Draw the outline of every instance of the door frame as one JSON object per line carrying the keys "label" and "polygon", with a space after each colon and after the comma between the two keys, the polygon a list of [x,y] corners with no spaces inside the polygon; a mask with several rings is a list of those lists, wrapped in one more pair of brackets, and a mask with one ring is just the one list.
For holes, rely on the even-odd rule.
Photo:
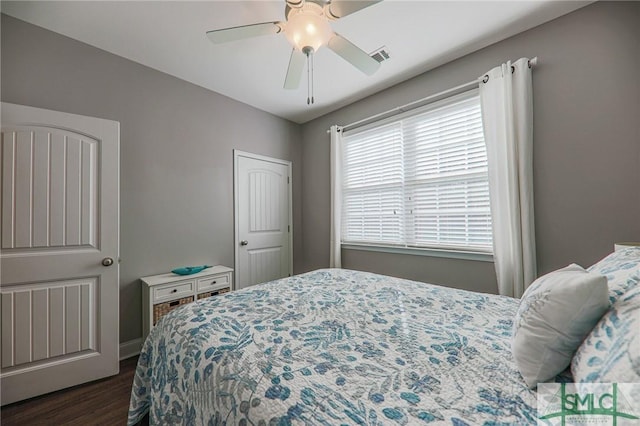
{"label": "door frame", "polygon": [[[239,158],[243,157],[261,161],[269,162],[287,166],[288,170],[288,176],[290,179],[292,175],[292,162],[290,161],[275,158],[234,149],[233,152],[233,184],[234,206],[234,272],[237,276],[239,269],[239,209],[238,166]],[[292,185],[291,178],[288,182],[288,208],[289,244],[289,277],[293,274],[293,230]],[[237,289],[237,279],[234,279],[233,290]]]}

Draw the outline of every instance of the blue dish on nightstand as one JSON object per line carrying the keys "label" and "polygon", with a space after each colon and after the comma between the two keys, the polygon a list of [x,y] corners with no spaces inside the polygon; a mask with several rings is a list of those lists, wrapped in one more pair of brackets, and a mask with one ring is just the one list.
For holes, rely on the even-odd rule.
{"label": "blue dish on nightstand", "polygon": [[189,275],[197,273],[207,268],[208,268],[212,267],[209,265],[205,265],[201,266],[189,266],[177,268],[172,270],[171,272],[172,272],[179,275]]}

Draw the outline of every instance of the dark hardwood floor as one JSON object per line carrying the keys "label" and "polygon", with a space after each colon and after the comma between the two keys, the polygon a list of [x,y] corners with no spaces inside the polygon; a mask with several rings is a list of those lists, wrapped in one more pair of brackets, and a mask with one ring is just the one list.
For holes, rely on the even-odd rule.
{"label": "dark hardwood floor", "polygon": [[122,425],[126,424],[132,382],[137,361],[137,356],[120,362],[120,373],[115,376],[8,405],[2,408],[0,414],[0,422],[2,426],[19,425],[46,425],[50,426],[65,425]]}

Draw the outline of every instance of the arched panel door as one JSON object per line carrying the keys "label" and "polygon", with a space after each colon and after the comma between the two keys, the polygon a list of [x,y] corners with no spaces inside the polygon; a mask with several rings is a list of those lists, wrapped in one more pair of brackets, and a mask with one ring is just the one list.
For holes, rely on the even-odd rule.
{"label": "arched panel door", "polygon": [[236,228],[236,264],[235,287],[238,289],[288,276],[292,273],[292,246],[290,172],[291,166],[290,162],[235,151],[235,184],[236,210],[235,214]]}
{"label": "arched panel door", "polygon": [[11,104],[2,103],[2,135],[0,153],[2,195],[0,200],[1,250],[2,273],[0,286],[1,308],[1,368],[0,373],[2,405],[115,374],[118,370],[119,268],[119,123],[112,121]]}

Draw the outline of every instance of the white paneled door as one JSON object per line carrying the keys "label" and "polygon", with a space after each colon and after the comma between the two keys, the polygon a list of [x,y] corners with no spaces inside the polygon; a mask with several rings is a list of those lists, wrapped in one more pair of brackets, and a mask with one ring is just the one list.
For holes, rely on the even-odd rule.
{"label": "white paneled door", "polygon": [[291,275],[292,271],[291,186],[290,182],[291,170],[290,162],[237,151],[234,151],[235,218],[236,232],[235,238],[236,250],[236,273],[235,288],[238,289]]}
{"label": "white paneled door", "polygon": [[112,121],[11,104],[2,103],[2,124],[0,154],[1,278],[0,286],[1,396],[2,405],[118,373],[119,268],[119,123]]}

